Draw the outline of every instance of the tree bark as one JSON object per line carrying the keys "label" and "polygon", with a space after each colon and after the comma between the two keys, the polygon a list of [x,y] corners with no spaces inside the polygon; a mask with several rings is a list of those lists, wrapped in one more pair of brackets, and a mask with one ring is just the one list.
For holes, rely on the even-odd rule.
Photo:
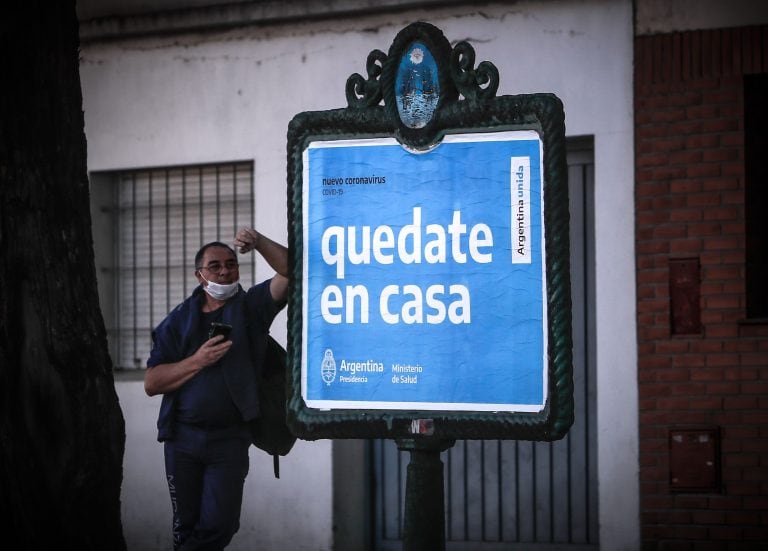
{"label": "tree bark", "polygon": [[0,530],[3,542],[18,541],[13,549],[125,550],[120,517],[120,493],[125,436],[124,421],[115,391],[103,320],[99,309],[92,243],[83,113],[79,74],[79,38],[74,0],[8,2],[0,10],[0,234]]}

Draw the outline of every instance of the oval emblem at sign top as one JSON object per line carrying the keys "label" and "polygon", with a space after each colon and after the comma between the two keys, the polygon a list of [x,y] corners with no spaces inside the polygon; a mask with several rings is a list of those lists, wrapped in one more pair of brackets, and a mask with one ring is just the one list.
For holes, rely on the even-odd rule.
{"label": "oval emblem at sign top", "polygon": [[440,95],[437,64],[433,56],[422,42],[414,42],[405,50],[398,67],[395,83],[395,94],[398,111],[401,120],[406,127],[417,129],[426,126],[431,119],[437,106]]}

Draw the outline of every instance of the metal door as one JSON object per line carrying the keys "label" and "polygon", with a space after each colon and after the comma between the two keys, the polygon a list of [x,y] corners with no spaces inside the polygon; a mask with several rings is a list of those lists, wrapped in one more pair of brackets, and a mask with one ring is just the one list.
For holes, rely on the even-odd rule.
{"label": "metal door", "polygon": [[[573,323],[573,359],[575,422],[567,435],[560,441],[549,443],[521,441],[457,441],[455,446],[442,454],[445,472],[446,547],[448,551],[536,550],[541,549],[593,550],[598,548],[597,479],[596,390],[594,328],[594,242],[593,189],[594,175],[593,142],[591,138],[568,139],[567,148],[571,227],[571,272]],[[383,551],[400,550],[408,453],[400,453],[392,440],[371,441],[370,457],[372,474],[371,503],[374,549]]]}

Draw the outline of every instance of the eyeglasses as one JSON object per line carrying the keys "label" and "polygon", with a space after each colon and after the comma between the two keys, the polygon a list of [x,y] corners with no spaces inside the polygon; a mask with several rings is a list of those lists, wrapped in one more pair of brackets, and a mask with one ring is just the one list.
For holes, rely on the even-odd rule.
{"label": "eyeglasses", "polygon": [[225,268],[230,271],[238,270],[239,266],[237,261],[228,261],[223,264],[218,262],[213,262],[207,266],[202,266],[197,269],[205,269],[214,274],[218,274]]}

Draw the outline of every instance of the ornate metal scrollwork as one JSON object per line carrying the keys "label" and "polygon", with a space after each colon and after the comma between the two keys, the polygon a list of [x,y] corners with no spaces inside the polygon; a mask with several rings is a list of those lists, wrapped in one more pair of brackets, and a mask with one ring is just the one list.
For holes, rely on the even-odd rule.
{"label": "ornate metal scrollwork", "polygon": [[383,52],[377,49],[370,52],[367,59],[366,70],[368,75],[367,79],[363,78],[360,74],[356,73],[349,77],[346,84],[346,96],[349,108],[355,108],[362,109],[376,106],[382,101],[382,90],[379,78],[381,74],[383,65],[387,59],[387,55]]}
{"label": "ornate metal scrollwork", "polygon": [[[472,104],[489,100],[495,97],[499,86],[499,72],[495,65],[488,61],[483,61],[474,68],[476,55],[474,49],[467,41],[461,41],[451,50],[449,69],[451,79],[457,91]],[[367,79],[357,73],[351,75],[348,79],[346,85],[346,99],[350,108],[363,109],[379,105],[385,95],[382,88],[384,84],[380,79],[384,65],[388,60],[388,55],[378,49],[370,52],[366,62]]]}
{"label": "ornate metal scrollwork", "polygon": [[[351,75],[346,81],[346,96],[349,110],[366,118],[365,112],[380,111],[381,104],[395,136],[410,148],[425,150],[441,140],[442,128],[453,125],[457,112],[465,113],[458,118],[471,118],[473,109],[494,99],[499,86],[499,71],[493,63],[484,60],[475,67],[475,49],[465,40],[452,47],[440,30],[430,24],[419,22],[404,28],[396,37],[388,53],[377,50],[370,51],[366,62],[367,79],[357,73]],[[397,82],[410,70],[407,79],[404,85]],[[403,63],[409,57],[415,64]],[[422,54],[417,57],[411,56],[412,52]],[[417,74],[420,65],[424,74]],[[422,64],[421,59],[431,62]]]}
{"label": "ornate metal scrollwork", "polygon": [[499,73],[494,64],[488,61],[483,61],[474,69],[475,57],[475,50],[467,41],[461,41],[451,51],[450,70],[451,76],[457,89],[472,105],[495,97],[499,84]]}

